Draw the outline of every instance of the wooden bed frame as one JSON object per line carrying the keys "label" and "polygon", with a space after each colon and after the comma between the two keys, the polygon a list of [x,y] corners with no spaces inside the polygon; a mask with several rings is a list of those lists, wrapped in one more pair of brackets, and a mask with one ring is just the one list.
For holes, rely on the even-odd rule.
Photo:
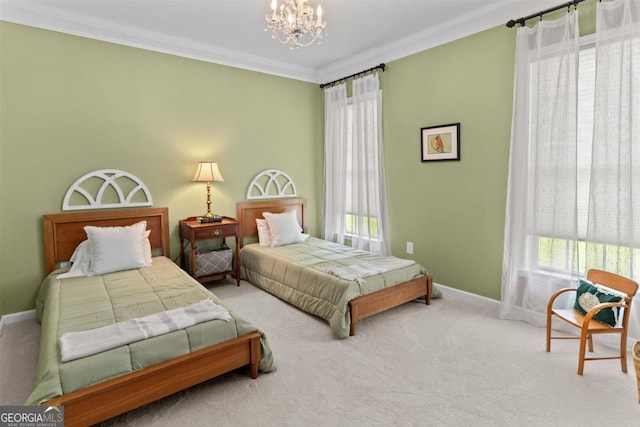
{"label": "wooden bed frame", "polygon": [[[64,405],[65,426],[87,426],[108,419],[197,384],[244,366],[249,366],[251,378],[257,378],[259,362],[261,358],[260,335],[257,331],[242,336],[108,380],[93,385],[44,402],[40,405],[53,406]],[[59,261],[68,261],[78,243],[86,239],[84,225],[107,226],[126,226],[145,219],[151,232],[149,237],[153,251],[161,250],[163,255],[170,256],[168,208],[141,208],[139,209],[111,210],[47,215],[43,216],[46,269],[48,275]]]}
{"label": "wooden bed frame", "polygon": [[[360,296],[349,301],[350,321],[350,336],[355,335],[357,321],[421,297],[425,297],[425,303],[429,306],[432,287],[432,276],[426,275],[372,293]],[[242,247],[245,238],[257,236],[257,225],[255,220],[262,218],[262,212],[280,213],[295,209],[299,223],[306,232],[306,198],[289,198],[287,199],[271,199],[241,202],[237,203],[237,217],[240,223],[239,242]]]}

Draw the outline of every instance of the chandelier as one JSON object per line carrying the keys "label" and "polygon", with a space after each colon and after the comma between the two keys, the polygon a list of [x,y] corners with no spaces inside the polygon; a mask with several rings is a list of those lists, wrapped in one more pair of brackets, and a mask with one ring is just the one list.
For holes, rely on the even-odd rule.
{"label": "chandelier", "polygon": [[314,17],[314,9],[307,4],[307,0],[284,0],[284,3],[278,8],[277,0],[272,0],[271,5],[271,13],[266,16],[267,26],[264,31],[271,30],[272,38],[276,39],[282,43],[289,45],[290,49],[309,46],[317,40],[320,45],[320,41],[326,33],[326,21],[322,21],[322,9],[319,4]]}

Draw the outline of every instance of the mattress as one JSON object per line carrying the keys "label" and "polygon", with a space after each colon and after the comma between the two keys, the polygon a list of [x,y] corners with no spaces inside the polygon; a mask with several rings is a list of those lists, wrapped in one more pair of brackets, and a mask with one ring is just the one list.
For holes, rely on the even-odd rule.
{"label": "mattress", "polygon": [[[36,386],[25,404],[34,405],[108,379],[125,374],[258,330],[255,326],[243,319],[221,300],[197,282],[166,257],[154,257],[152,267],[123,271],[90,277],[56,278],[63,270],[56,270],[46,277],[39,290],[36,305],[37,318],[42,322],[41,333],[40,354],[36,377]],[[92,329],[192,304],[207,298],[226,308],[232,316],[230,322],[218,319],[197,324],[190,327],[150,338],[65,363],[61,362],[58,340],[63,333]],[[267,372],[276,368],[267,338],[261,333],[262,358],[259,367],[260,371]]]}
{"label": "mattress", "polygon": [[241,271],[243,278],[270,293],[307,312],[326,320],[335,334],[342,338],[349,335],[350,317],[348,303],[351,299],[405,282],[428,273],[427,269],[418,263],[405,267],[366,277],[361,280],[346,280],[329,273],[339,267],[370,262],[382,257],[368,252],[315,238],[310,236],[304,242],[275,247],[264,247],[257,243],[246,245],[241,249]]}

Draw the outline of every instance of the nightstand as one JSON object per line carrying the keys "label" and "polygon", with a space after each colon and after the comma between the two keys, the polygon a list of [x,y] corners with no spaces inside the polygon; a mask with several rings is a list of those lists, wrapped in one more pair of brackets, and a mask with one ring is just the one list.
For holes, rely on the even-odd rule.
{"label": "nightstand", "polygon": [[[239,223],[236,219],[224,216],[220,222],[202,223],[198,223],[195,217],[190,217],[179,221],[179,229],[181,245],[180,259],[181,267],[187,271],[197,280],[202,283],[230,275],[234,275],[237,281],[237,285],[240,286],[240,266],[238,236],[238,229]],[[206,256],[206,254],[196,254],[197,241],[215,239],[222,239],[223,246],[227,237],[235,237],[235,255],[228,270],[211,272],[198,272],[198,268],[196,260],[196,256]],[[186,253],[186,242],[189,243],[190,249],[189,266],[187,266]]]}

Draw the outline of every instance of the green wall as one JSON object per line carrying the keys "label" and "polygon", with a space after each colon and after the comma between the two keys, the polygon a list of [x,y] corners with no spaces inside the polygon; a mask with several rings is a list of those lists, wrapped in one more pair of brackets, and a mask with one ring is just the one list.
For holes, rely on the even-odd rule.
{"label": "green wall", "polygon": [[[515,33],[505,27],[499,27],[392,62],[383,74],[385,149],[392,235],[392,251],[397,256],[413,257],[429,269],[436,282],[495,299],[500,299],[502,254],[510,137]],[[421,162],[420,128],[460,122],[461,161]],[[414,242],[414,256],[406,254],[406,241]]]}
{"label": "green wall", "polygon": [[33,309],[35,294],[44,274],[41,218],[43,214],[60,212],[65,191],[76,179],[90,171],[105,168],[122,169],[141,178],[151,192],[155,206],[170,207],[172,256],[178,256],[177,223],[179,219],[206,212],[204,183],[191,182],[198,160],[216,160],[226,181],[212,186],[213,211],[235,217],[235,203],[245,199],[248,185],[255,174],[269,168],[282,169],[293,178],[300,194],[310,201],[310,233],[318,233],[322,182],[323,134],[323,93],[314,84],[12,24],[0,21],[0,304],[0,315]]}

